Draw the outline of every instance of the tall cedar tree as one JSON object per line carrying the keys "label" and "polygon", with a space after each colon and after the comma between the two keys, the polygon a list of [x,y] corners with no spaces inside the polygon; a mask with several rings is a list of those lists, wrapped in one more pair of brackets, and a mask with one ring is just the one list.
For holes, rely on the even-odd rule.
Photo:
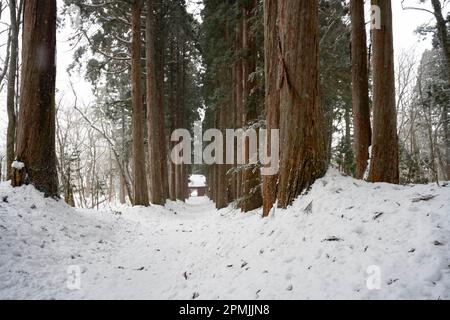
{"label": "tall cedar tree", "polygon": [[[176,123],[177,129],[185,128],[185,60],[185,51],[184,42],[183,38],[179,29],[177,31],[177,44],[176,67],[177,104],[176,117]],[[185,164],[175,165],[175,174],[176,186],[175,184],[176,199],[181,201],[185,201],[186,197],[185,192]]]}
{"label": "tall cedar tree", "polygon": [[164,18],[167,12],[167,8],[168,4],[163,2],[159,2],[159,7],[155,16],[155,23],[154,28],[155,36],[158,35],[160,36],[155,38],[155,70],[156,83],[157,103],[157,117],[156,122],[158,126],[156,129],[157,138],[159,143],[158,155],[159,159],[159,168],[157,168],[160,176],[162,198],[165,202],[169,197],[168,173],[167,164],[167,149],[165,127],[165,109],[164,100],[165,78],[165,74],[164,70],[165,64],[166,34],[165,30],[168,26]]}
{"label": "tall cedar tree", "polygon": [[399,151],[397,131],[397,120],[395,96],[394,59],[391,0],[372,0],[372,5],[380,8],[381,29],[373,28],[372,33],[373,61],[373,108],[374,116],[372,144],[372,157],[369,178],[370,182],[376,182],[399,183]]}
{"label": "tall cedar tree", "polygon": [[[229,190],[228,185],[227,169],[227,165],[221,164],[217,166],[217,175],[218,179],[217,182],[218,190],[217,188],[216,205],[217,209],[221,209],[227,207],[228,203],[228,194]],[[225,130],[229,128],[228,124],[229,124],[227,117],[230,112],[230,99],[231,95],[226,95],[223,100],[217,111],[217,127],[222,133],[224,137],[226,132]],[[219,74],[220,84],[226,87],[229,87],[230,83],[231,68],[224,68]],[[229,21],[227,17],[223,25],[223,30],[222,30],[224,42],[229,44]],[[225,144],[223,148],[225,155]],[[231,92],[231,89],[226,91]]]}
{"label": "tall cedar tree", "polygon": [[280,146],[281,154],[278,193],[278,205],[283,208],[287,207],[303,191],[311,186],[315,180],[325,175],[327,159],[324,132],[324,118],[319,96],[319,35],[318,0],[302,1],[279,0],[279,12],[280,46],[281,72],[282,78],[280,88]]}
{"label": "tall cedar tree", "polygon": [[16,158],[25,164],[29,181],[39,190],[44,192],[46,196],[58,196],[58,182],[56,165],[55,142],[55,110],[56,46],[56,15],[57,9],[56,0],[29,0],[25,1],[22,52],[22,67],[21,100],[18,127],[17,154]]}
{"label": "tall cedar tree", "polygon": [[133,181],[134,205],[141,206],[148,206],[149,204],[147,181],[144,146],[143,133],[143,109],[141,87],[141,0],[133,0],[132,9],[132,30],[131,53],[132,59],[131,63],[132,105],[133,110],[132,115],[133,155]]}
{"label": "tall cedar tree", "polygon": [[146,54],[147,76],[147,108],[148,128],[149,150],[149,160],[151,200],[152,204],[164,205],[166,201],[164,193],[164,183],[161,168],[166,159],[162,157],[162,150],[166,146],[162,146],[160,142],[162,140],[161,135],[164,135],[163,123],[160,123],[160,114],[163,110],[158,109],[159,104],[158,99],[158,94],[156,91],[158,87],[156,81],[156,71],[155,30],[154,0],[146,0],[147,7],[146,28]]}
{"label": "tall cedar tree", "polygon": [[[266,118],[268,134],[267,141],[267,150],[271,150],[271,137],[270,130],[275,129],[279,129],[280,107],[280,98],[277,81],[278,77],[279,63],[279,33],[277,21],[278,15],[278,0],[264,0],[264,23],[265,45],[265,83],[266,93],[265,97],[266,113]],[[271,176],[265,176],[263,179],[263,215],[268,216],[276,201],[277,195],[278,174]]]}
{"label": "tall cedar tree", "polygon": [[369,148],[371,144],[371,125],[369,100],[368,81],[367,44],[365,23],[364,16],[364,0],[350,0],[350,10],[352,30],[351,38],[352,58],[352,88],[354,128],[354,146],[356,157],[356,167],[355,178],[362,179],[366,170],[369,157]]}
{"label": "tall cedar tree", "polygon": [[[175,78],[175,70],[176,72],[175,63],[176,58],[175,49],[175,45],[174,41],[171,41],[169,46],[170,48],[170,57],[168,83],[169,92],[168,99],[168,108],[170,115],[170,132],[174,132],[177,127],[177,108],[175,102],[176,89]],[[174,162],[170,161],[169,174],[169,198],[172,202],[176,200],[176,166]],[[176,146],[176,142],[171,141],[170,144],[171,150]]]}
{"label": "tall cedar tree", "polygon": [[[244,112],[243,97],[243,64],[241,54],[243,44],[242,41],[243,34],[242,25],[242,19],[237,19],[236,27],[235,46],[235,50],[237,57],[234,66],[235,69],[234,74],[235,108],[235,128],[239,129],[243,128],[243,120],[242,116]],[[243,175],[241,169],[235,173],[236,179],[236,193],[235,198],[238,199],[243,196],[242,183]]]}

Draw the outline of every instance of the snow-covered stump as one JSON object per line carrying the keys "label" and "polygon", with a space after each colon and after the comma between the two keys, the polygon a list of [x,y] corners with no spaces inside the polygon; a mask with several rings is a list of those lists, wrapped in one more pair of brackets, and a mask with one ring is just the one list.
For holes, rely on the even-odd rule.
{"label": "snow-covered stump", "polygon": [[14,161],[11,166],[12,167],[11,180],[11,185],[14,187],[19,187],[26,183],[26,175],[27,177],[25,165],[23,162],[18,161]]}

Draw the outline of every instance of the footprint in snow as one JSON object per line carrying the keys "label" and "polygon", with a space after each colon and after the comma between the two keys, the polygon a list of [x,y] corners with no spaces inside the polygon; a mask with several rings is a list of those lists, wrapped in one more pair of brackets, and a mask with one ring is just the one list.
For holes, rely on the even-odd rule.
{"label": "footprint in snow", "polygon": [[389,286],[397,282],[398,281],[400,280],[398,279],[392,279],[388,281],[387,284]]}
{"label": "footprint in snow", "polygon": [[336,242],[345,241],[341,238],[339,238],[335,236],[331,236],[331,237],[326,238],[323,240],[321,241],[324,242]]}

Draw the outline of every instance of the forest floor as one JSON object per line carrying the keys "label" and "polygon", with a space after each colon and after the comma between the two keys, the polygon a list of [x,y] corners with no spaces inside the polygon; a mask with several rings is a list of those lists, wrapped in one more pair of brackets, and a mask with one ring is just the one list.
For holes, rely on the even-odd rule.
{"label": "forest floor", "polygon": [[440,187],[436,185],[400,186],[367,183],[343,176],[331,169],[326,177],[318,181],[307,195],[302,196],[287,210],[277,210],[269,219],[262,219],[258,210],[248,214],[239,213],[231,208],[217,211],[207,198],[192,198],[186,203],[169,203],[166,207],[132,208],[124,206],[99,211],[68,208],[63,202],[44,198],[31,186],[13,189],[6,183],[0,184],[0,299],[294,299],[450,299],[450,187]]}

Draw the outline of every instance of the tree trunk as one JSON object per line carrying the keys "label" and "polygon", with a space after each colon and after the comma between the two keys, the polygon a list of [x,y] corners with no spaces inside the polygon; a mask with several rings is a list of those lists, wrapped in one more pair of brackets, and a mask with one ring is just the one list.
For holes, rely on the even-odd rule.
{"label": "tree trunk", "polygon": [[445,175],[446,173],[446,179],[450,181],[450,125],[449,121],[450,121],[448,114],[449,107],[446,103],[443,108],[443,115],[442,117],[443,127],[445,146],[446,170]]}
{"label": "tree trunk", "polygon": [[[157,121],[158,127],[159,149],[160,167],[158,170],[160,177],[162,192],[162,197],[165,202],[169,197],[167,154],[167,148],[164,105],[164,94],[165,74],[164,70],[165,62],[165,49],[166,37],[164,21],[164,10],[161,8],[156,18],[155,30],[157,30],[160,35],[155,47],[156,60],[156,68],[155,75],[157,80],[156,84],[158,107],[159,112],[157,113],[158,117]],[[160,6],[162,6],[161,2]]]}
{"label": "tree trunk", "polygon": [[[267,142],[267,150],[271,150],[271,129],[279,129],[280,105],[280,98],[277,81],[278,80],[279,34],[277,21],[278,13],[278,0],[264,0],[264,16],[265,50],[265,80],[266,96],[265,95],[267,131],[268,133]],[[276,201],[277,195],[278,174],[271,176],[264,176],[263,181],[263,216],[268,216]]]}
{"label": "tree trunk", "polygon": [[17,145],[17,159],[25,164],[29,181],[47,196],[58,196],[58,182],[56,166],[55,139],[55,109],[56,45],[56,15],[57,9],[56,0],[27,0],[24,6],[24,23],[22,53],[22,83]]}
{"label": "tree trunk", "polygon": [[190,195],[189,190],[189,177],[190,173],[189,171],[189,167],[188,165],[184,165],[183,168],[183,173],[184,181],[183,179],[184,185],[183,183],[184,189],[183,188],[184,195],[184,200],[189,199]]}
{"label": "tree trunk", "polygon": [[[252,24],[254,17],[254,10],[257,4],[256,0],[252,0],[247,7],[243,9],[243,48],[245,52],[245,56],[243,60],[243,93],[244,115],[243,125],[250,125],[258,119],[256,102],[250,96],[256,85],[255,80],[250,80],[250,75],[256,71],[256,51],[254,39],[251,34]],[[243,170],[243,196],[244,196],[242,208],[243,212],[249,212],[262,206],[262,198],[260,185],[260,177],[259,170],[252,166]],[[249,155],[250,149],[248,139],[244,143],[244,158],[247,165],[249,161],[253,155]]]}
{"label": "tree trunk", "polygon": [[[235,65],[235,77],[236,105],[236,113],[235,120],[237,129],[242,129],[244,124],[243,123],[244,110],[243,101],[243,66],[242,59],[243,58],[239,57]],[[240,199],[243,195],[243,174],[241,170],[238,170],[236,174],[236,199]],[[242,26],[242,19],[239,19],[237,23],[236,34],[236,51],[239,52],[242,50],[242,37],[243,33]],[[240,203],[238,201],[238,207],[241,207]]]}
{"label": "tree trunk", "polygon": [[425,105],[427,115],[425,116],[427,128],[429,146],[430,148],[430,159],[431,181],[435,181],[439,183],[438,179],[438,175],[436,162],[436,158],[435,145],[433,137],[433,130],[432,115],[431,106],[427,105],[426,107]]}
{"label": "tree trunk", "polygon": [[[185,124],[185,83],[184,79],[185,67],[184,45],[183,40],[179,35],[178,37],[177,56],[176,80],[177,90],[177,110],[176,114],[177,124],[177,129],[184,128]],[[185,201],[185,185],[184,164],[179,164],[181,165],[176,165],[176,198],[181,201]]]}
{"label": "tree trunk", "polygon": [[19,37],[19,26],[16,8],[17,4],[16,0],[10,0],[9,6],[10,8],[10,20],[11,36],[10,57],[8,70],[9,70],[8,76],[7,93],[7,112],[8,116],[7,139],[7,155],[6,159],[7,177],[11,177],[11,165],[14,160],[15,150],[16,119],[15,104],[16,86],[15,88],[16,80],[17,68]]}
{"label": "tree trunk", "polygon": [[[415,112],[415,107],[414,104],[411,108],[410,113],[410,152],[415,162],[417,159],[417,155],[419,155],[419,148],[417,142],[416,132],[415,125],[416,127],[415,121],[416,117]],[[414,166],[408,168],[410,173],[407,182],[410,183],[416,183],[420,181],[422,177],[421,171],[421,167],[418,163],[414,163]]]}
{"label": "tree trunk", "polygon": [[75,207],[75,203],[73,191],[71,175],[71,168],[70,163],[69,163],[66,169],[67,172],[66,175],[64,183],[65,182],[64,192],[65,191],[64,197],[65,201],[69,206],[74,207]]}
{"label": "tree trunk", "polygon": [[146,0],[147,6],[146,31],[146,40],[147,90],[147,105],[149,152],[149,164],[151,191],[151,202],[157,205],[164,205],[166,200],[164,194],[164,184],[161,173],[162,161],[167,161],[161,157],[165,153],[161,150],[166,147],[159,144],[162,140],[161,136],[165,132],[160,132],[162,127],[160,123],[160,113],[164,111],[158,109],[159,105],[158,99],[156,79],[156,68],[155,61],[156,57],[155,46],[155,27],[154,0]]}
{"label": "tree trunk", "polygon": [[143,132],[143,109],[141,87],[141,12],[141,0],[133,0],[132,9],[132,38],[131,49],[132,61],[131,65],[132,89],[132,121],[133,149],[133,182],[134,206],[148,206],[149,204],[144,147]]}
{"label": "tree trunk", "polygon": [[374,182],[383,182],[399,184],[399,152],[397,130],[397,118],[395,100],[394,56],[393,41],[391,0],[372,0],[372,5],[380,7],[381,13],[381,28],[372,30],[373,54],[373,106],[374,118],[372,142],[372,157],[369,177],[369,181]]}
{"label": "tree trunk", "polygon": [[[176,94],[175,87],[175,73],[174,62],[176,58],[174,44],[171,42],[170,49],[171,60],[169,68],[169,95],[168,102],[170,114],[170,119],[171,123],[170,134],[176,130],[177,124],[177,118],[175,101],[174,96]],[[169,197],[171,201],[176,201],[176,167],[174,163],[170,160],[169,185]],[[171,149],[175,148],[176,142],[170,142]]]}
{"label": "tree trunk", "polygon": [[355,177],[359,179],[363,179],[366,170],[369,157],[369,148],[371,144],[371,126],[369,100],[368,81],[367,44],[365,23],[364,14],[364,0],[351,0],[350,4],[352,25],[352,32],[351,36],[352,40],[352,85],[353,107],[354,131],[354,147],[356,159],[356,166]]}
{"label": "tree trunk", "polygon": [[278,206],[284,208],[290,205],[298,195],[313,184],[315,180],[325,175],[327,159],[324,132],[324,117],[320,102],[319,87],[319,37],[318,0],[302,1],[280,0],[279,12],[280,46],[282,65],[282,76],[280,94],[280,143],[281,155],[278,194]]}
{"label": "tree trunk", "polygon": [[[227,166],[224,164],[217,164],[217,174],[218,178],[217,185],[218,183],[217,193],[216,208],[219,209],[226,208],[228,204],[227,183]],[[226,128],[226,117],[227,107],[223,106],[218,110],[216,111],[218,120],[217,123],[218,124],[217,128],[223,133],[225,132]],[[226,68],[222,73],[227,71]]]}
{"label": "tree trunk", "polygon": [[119,179],[120,179],[119,184],[119,201],[121,204],[125,204],[126,202],[126,185],[125,178],[123,174],[120,174]]}
{"label": "tree trunk", "polygon": [[[233,65],[230,72],[231,76],[230,90],[232,95],[231,100],[230,108],[229,112],[228,117],[229,128],[237,129],[236,124],[237,111],[236,104],[237,106],[236,83],[236,61],[234,61]],[[237,164],[237,144],[234,144],[233,148],[234,152],[234,161],[232,165],[228,165],[228,181],[229,183],[228,188],[230,189],[228,202],[231,203],[238,199],[237,192],[237,176],[236,171],[238,167]],[[235,55],[237,51],[237,42],[235,36],[233,49]]]}
{"label": "tree trunk", "polygon": [[215,165],[210,165],[208,168],[208,180],[209,198],[213,201],[215,201]]}

